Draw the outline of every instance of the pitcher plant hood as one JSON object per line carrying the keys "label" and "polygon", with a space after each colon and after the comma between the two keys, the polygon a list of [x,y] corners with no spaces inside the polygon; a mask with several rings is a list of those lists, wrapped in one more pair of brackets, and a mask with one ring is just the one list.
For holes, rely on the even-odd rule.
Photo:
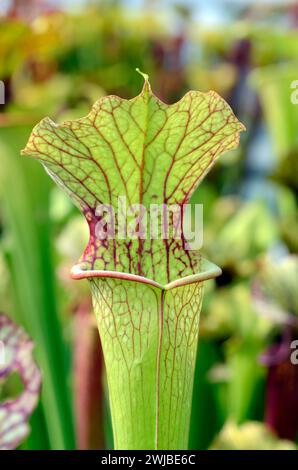
{"label": "pitcher plant hood", "polygon": [[[87,116],[77,120],[63,122],[60,126],[48,118],[43,119],[34,129],[22,154],[39,159],[51,177],[71,198],[84,214],[89,226],[90,239],[78,265],[73,271],[73,277],[89,277],[93,273],[121,276],[126,273],[148,279],[164,287],[178,279],[201,273],[206,270],[198,250],[188,250],[183,232],[181,238],[157,239],[98,239],[95,228],[99,220],[97,209],[99,204],[117,207],[119,197],[125,197],[126,205],[141,204],[147,209],[152,204],[183,207],[189,200],[193,192],[221,154],[238,146],[240,132],[245,128],[237,119],[226,102],[214,90],[207,93],[191,91],[175,104],[168,105],[159,100],[152,92],[147,75],[143,74],[144,85],[141,93],[135,98],[128,100],[113,96],[107,96],[97,101]],[[119,212],[116,212],[115,226],[119,225]]]}

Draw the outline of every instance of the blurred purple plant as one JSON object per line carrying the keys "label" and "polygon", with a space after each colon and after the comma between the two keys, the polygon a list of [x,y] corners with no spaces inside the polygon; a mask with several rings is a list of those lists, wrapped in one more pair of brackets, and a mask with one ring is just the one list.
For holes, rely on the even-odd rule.
{"label": "blurred purple plant", "polygon": [[23,391],[18,397],[7,399],[0,404],[0,450],[8,450],[15,449],[25,438],[29,433],[30,429],[27,421],[38,402],[41,382],[41,374],[32,356],[33,343],[23,329],[18,326],[5,315],[0,313],[0,343],[1,347],[0,368],[0,385],[8,378],[11,373],[16,372],[20,375],[23,387]]}
{"label": "blurred purple plant", "polygon": [[297,290],[298,268],[298,256],[292,255],[286,257],[278,263],[266,262],[261,268],[258,278],[253,284],[252,293],[256,310],[262,315],[270,317],[276,326],[279,336],[263,354],[260,359],[268,369],[266,392],[266,399],[265,422],[279,437],[295,440],[298,432],[298,397],[297,393],[298,381],[298,366],[290,361],[292,351],[291,346],[292,342],[298,338],[298,294]]}

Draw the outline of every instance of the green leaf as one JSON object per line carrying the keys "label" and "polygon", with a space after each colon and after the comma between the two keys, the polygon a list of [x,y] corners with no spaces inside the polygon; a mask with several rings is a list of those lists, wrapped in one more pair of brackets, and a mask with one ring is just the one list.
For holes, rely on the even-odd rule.
{"label": "green leaf", "polygon": [[96,102],[89,115],[82,119],[56,124],[48,118],[41,121],[33,131],[23,154],[39,159],[52,177],[70,196],[83,212],[89,224],[90,240],[81,260],[83,270],[110,270],[130,273],[148,277],[162,284],[172,281],[178,277],[190,275],[200,270],[200,256],[194,251],[187,250],[184,239],[157,240],[98,240],[96,236],[96,225],[98,221],[96,210],[99,204],[108,204],[118,208],[118,198],[126,196],[126,205],[142,204],[147,210],[152,203],[182,206],[188,202],[192,193],[220,155],[238,145],[240,131],[245,128],[236,118],[225,101],[214,92],[203,93],[190,91],[178,102],[172,105],[165,105],[152,92],[147,78],[144,74],[145,82],[141,95],[128,101],[115,96],[107,96]]}

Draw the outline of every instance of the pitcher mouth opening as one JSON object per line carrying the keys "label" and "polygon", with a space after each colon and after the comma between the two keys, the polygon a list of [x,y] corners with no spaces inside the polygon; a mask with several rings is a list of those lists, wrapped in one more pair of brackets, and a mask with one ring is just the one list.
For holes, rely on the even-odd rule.
{"label": "pitcher mouth opening", "polygon": [[130,273],[106,270],[91,270],[85,269],[84,264],[78,264],[73,266],[71,270],[71,277],[76,280],[92,278],[110,278],[119,279],[146,284],[156,287],[163,290],[169,290],[178,287],[215,278],[221,275],[222,271],[217,265],[205,259],[202,259],[202,268],[200,272],[183,277],[172,281],[164,285],[157,282],[152,279],[142,276]]}

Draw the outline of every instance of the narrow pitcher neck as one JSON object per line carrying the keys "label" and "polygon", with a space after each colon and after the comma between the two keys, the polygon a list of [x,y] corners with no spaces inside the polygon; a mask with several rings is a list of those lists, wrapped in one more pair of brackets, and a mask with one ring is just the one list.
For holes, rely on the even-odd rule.
{"label": "narrow pitcher neck", "polygon": [[199,328],[199,319],[203,290],[203,282],[198,282],[171,289],[167,291],[148,284],[120,279],[90,278],[94,307],[103,349],[106,367],[115,444],[116,449],[187,449],[191,408],[193,383]]}

